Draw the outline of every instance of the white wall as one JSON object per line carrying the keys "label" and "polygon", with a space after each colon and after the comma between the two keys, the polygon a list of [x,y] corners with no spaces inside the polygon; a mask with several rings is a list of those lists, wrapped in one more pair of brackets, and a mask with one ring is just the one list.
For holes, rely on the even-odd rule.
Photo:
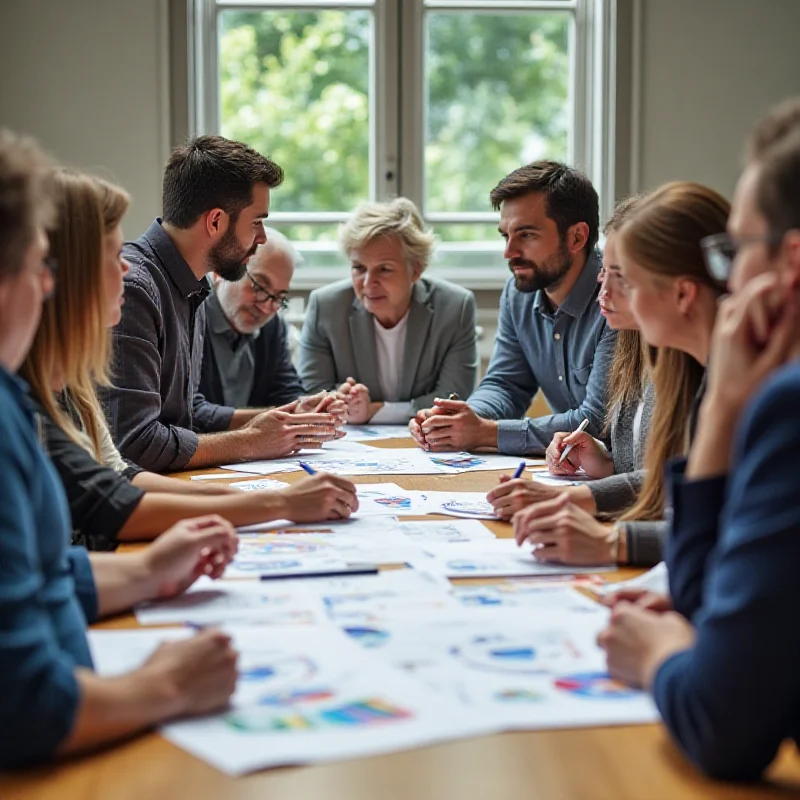
{"label": "white wall", "polygon": [[133,195],[133,204],[125,223],[126,234],[136,237],[160,211],[160,185],[162,168],[169,151],[169,115],[166,7],[164,0],[1,0],[0,13],[0,124],[32,134],[64,164],[97,172],[121,183]]}
{"label": "white wall", "polygon": [[[182,48],[185,26],[185,0],[0,0],[0,123],[35,135],[64,163],[102,172],[120,182],[133,193],[134,203],[126,223],[127,234],[136,236],[160,210],[160,175],[172,142],[186,134],[185,52]],[[637,61],[628,41],[620,41],[621,58],[619,80],[617,195],[654,187],[668,179],[687,178],[706,182],[728,195],[735,183],[743,140],[752,123],[774,102],[800,91],[800,49],[795,42],[800,25],[800,0],[619,0],[621,38],[633,37],[635,9],[639,8],[640,49]],[[486,292],[483,299],[489,304],[494,294]],[[631,98],[631,86],[640,90]]]}
{"label": "white wall", "polygon": [[[639,126],[640,160],[633,168],[634,190],[651,189],[668,180],[689,179],[704,182],[730,197],[738,173],[744,139],[756,119],[775,103],[787,97],[800,94],[799,0],[641,0],[641,90],[639,98],[642,113],[632,123]],[[634,184],[637,165],[639,174],[638,186]]]}

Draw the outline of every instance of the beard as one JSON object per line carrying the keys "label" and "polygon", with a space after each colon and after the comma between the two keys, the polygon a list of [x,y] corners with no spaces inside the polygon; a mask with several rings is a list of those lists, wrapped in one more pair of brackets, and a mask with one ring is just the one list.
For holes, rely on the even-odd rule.
{"label": "beard", "polygon": [[556,287],[563,279],[571,267],[573,262],[565,243],[561,241],[558,250],[547,258],[541,265],[529,260],[521,258],[514,258],[509,260],[509,268],[513,271],[514,266],[529,269],[533,271],[531,277],[514,274],[515,287],[519,292],[530,293]]}
{"label": "beard", "polygon": [[241,247],[236,238],[233,224],[232,223],[222,238],[211,250],[208,257],[210,268],[226,281],[236,282],[244,276],[246,266],[245,261],[256,252],[257,245],[255,244],[248,250]]}

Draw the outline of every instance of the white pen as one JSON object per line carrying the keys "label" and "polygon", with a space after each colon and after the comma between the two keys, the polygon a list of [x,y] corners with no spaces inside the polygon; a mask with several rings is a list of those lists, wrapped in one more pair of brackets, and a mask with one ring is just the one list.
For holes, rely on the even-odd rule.
{"label": "white pen", "polygon": [[[557,463],[559,465],[565,460],[572,449],[575,445],[571,444],[566,446],[561,455]],[[577,429],[574,433],[579,433],[584,431],[588,427],[589,423],[589,419],[584,419],[580,424]]]}

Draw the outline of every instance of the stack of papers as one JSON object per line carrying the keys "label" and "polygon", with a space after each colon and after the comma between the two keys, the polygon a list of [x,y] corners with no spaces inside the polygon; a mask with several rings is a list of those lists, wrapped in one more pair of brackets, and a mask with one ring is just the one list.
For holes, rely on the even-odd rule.
{"label": "stack of papers", "polygon": [[[202,577],[183,596],[141,605],[135,612],[142,626],[162,626],[133,631],[91,631],[90,644],[98,673],[111,676],[138,667],[161,643],[194,634],[188,626],[218,625],[229,633],[240,655],[238,684],[230,707],[216,714],[163,726],[162,732],[170,741],[231,775],[269,767],[365,756],[496,731],[653,722],[658,717],[650,697],[610,679],[595,639],[607,622],[609,610],[565,585],[548,584],[534,579],[600,571],[538,562],[528,548],[518,548],[513,540],[499,539],[479,519],[404,520],[402,513],[483,513],[482,493],[407,492],[392,483],[358,487],[364,515],[357,519],[310,525],[275,522],[239,529],[239,553],[220,581]],[[311,577],[315,572],[390,561],[412,566],[367,576]],[[504,583],[453,585],[449,578],[518,578]],[[302,577],[262,581],[258,577],[292,574]]]}

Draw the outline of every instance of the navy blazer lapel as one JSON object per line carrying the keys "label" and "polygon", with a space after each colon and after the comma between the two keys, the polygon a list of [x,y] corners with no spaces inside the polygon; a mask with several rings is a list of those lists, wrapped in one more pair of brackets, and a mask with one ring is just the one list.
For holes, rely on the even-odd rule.
{"label": "navy blazer lapel", "polygon": [[380,394],[379,389],[378,370],[373,321],[372,315],[364,309],[358,300],[354,298],[349,318],[349,328],[357,374],[353,376],[358,381],[374,388],[377,391],[371,391],[371,399],[377,401],[383,400],[375,394]]}
{"label": "navy blazer lapel", "polygon": [[411,400],[413,388],[421,362],[423,351],[427,343],[434,312],[429,301],[429,292],[425,284],[420,279],[414,285],[410,307],[407,328],[400,396],[404,400]]}

